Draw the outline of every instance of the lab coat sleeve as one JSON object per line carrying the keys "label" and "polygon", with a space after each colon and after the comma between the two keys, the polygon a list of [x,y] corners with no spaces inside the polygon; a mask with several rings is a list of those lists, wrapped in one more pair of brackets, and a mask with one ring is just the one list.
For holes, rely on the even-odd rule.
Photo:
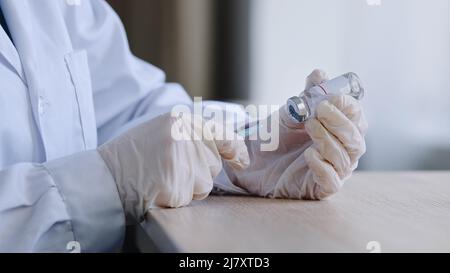
{"label": "lab coat sleeve", "polygon": [[124,215],[114,180],[104,162],[96,151],[88,151],[42,164],[25,163],[17,164],[0,171],[0,252],[85,252],[116,251],[121,246],[124,234]]}

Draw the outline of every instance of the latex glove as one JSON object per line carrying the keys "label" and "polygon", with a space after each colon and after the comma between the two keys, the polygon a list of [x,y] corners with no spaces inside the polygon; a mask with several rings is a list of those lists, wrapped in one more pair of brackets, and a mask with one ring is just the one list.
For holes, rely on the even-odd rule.
{"label": "latex glove", "polygon": [[[227,173],[233,183],[245,189],[252,194],[262,196],[276,198],[309,199],[323,199],[337,192],[356,167],[359,159],[366,151],[364,138],[367,128],[367,123],[365,119],[359,102],[348,96],[334,96],[321,103],[316,110],[316,117],[307,121],[306,125],[293,122],[287,113],[286,105],[279,109],[280,129],[280,141],[278,149],[274,151],[260,151],[260,141],[247,141],[251,162],[250,167],[243,171],[236,171],[226,168]],[[319,84],[328,79],[323,71],[315,70],[307,79],[306,88]]]}
{"label": "latex glove", "polygon": [[[204,122],[200,117],[200,122],[195,123],[191,117],[173,117],[168,113],[136,127],[115,139],[99,147],[98,150],[114,177],[123,206],[129,221],[131,217],[140,221],[150,207],[179,207],[187,205],[194,199],[203,199],[209,194],[213,186],[213,178],[217,176],[222,169],[222,159],[236,169],[244,169],[249,163],[247,149],[243,140],[219,140],[220,125]],[[193,132],[193,134],[187,134],[183,140],[177,140],[172,137],[174,128],[178,132]]]}

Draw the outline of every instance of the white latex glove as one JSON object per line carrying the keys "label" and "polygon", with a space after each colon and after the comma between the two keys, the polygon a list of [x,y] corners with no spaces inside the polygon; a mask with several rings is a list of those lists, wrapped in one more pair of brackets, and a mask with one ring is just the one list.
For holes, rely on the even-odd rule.
{"label": "white latex glove", "polygon": [[[243,171],[235,171],[226,167],[227,174],[235,185],[242,187],[252,194],[262,196],[276,198],[309,199],[323,199],[337,192],[356,167],[359,159],[366,151],[364,137],[368,128],[360,104],[350,96],[334,96],[321,103],[316,110],[316,117],[307,121],[306,125],[294,123],[287,114],[286,105],[279,110],[280,124],[280,143],[278,149],[274,151],[260,151],[260,141],[247,141],[251,162],[250,167]],[[323,71],[315,70],[307,79],[306,89],[328,79]]]}
{"label": "white latex glove", "polygon": [[[210,123],[205,123],[200,117],[200,122],[195,123],[191,117],[173,117],[168,113],[136,127],[132,129],[115,139],[99,147],[98,150],[114,177],[123,206],[129,221],[131,217],[140,221],[150,207],[179,207],[187,205],[194,199],[203,199],[209,194],[213,186],[213,178],[217,176],[222,169],[222,159],[229,165],[237,169],[244,169],[249,163],[247,149],[243,140],[236,140],[230,141],[218,140],[220,126]],[[173,128],[187,132],[193,132],[187,139],[177,140],[172,137]],[[199,138],[193,138],[194,134]]]}

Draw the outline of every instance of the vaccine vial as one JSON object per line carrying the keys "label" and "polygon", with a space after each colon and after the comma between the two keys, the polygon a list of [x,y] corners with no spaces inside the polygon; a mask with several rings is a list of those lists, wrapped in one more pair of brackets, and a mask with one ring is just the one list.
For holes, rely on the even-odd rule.
{"label": "vaccine vial", "polygon": [[[361,100],[364,96],[364,89],[360,79],[355,73],[350,72],[341,76],[314,86],[304,91],[298,96],[291,97],[287,102],[288,115],[297,123],[302,123],[310,118],[315,116],[315,110],[319,103],[332,95],[349,95],[358,100]],[[235,132],[244,137],[247,137],[254,134],[257,130],[259,126],[259,122],[254,123],[256,124],[246,126]]]}
{"label": "vaccine vial", "polygon": [[362,99],[364,95],[364,89],[359,77],[354,72],[350,72],[343,75],[315,86],[303,92],[298,96],[291,97],[287,102],[287,108],[289,116],[296,122],[300,123],[304,122],[310,118],[315,116],[315,109],[319,103],[331,95],[349,95],[358,100]]}

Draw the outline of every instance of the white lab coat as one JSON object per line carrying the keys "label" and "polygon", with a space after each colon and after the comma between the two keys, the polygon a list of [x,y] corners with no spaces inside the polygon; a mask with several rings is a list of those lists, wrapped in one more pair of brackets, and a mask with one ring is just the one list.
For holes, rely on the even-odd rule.
{"label": "white lab coat", "polygon": [[0,0],[1,7],[13,39],[14,45],[3,29],[0,29],[0,251],[68,251],[73,241],[79,243],[80,251],[114,251],[120,247],[123,239],[125,222],[122,208],[113,178],[95,148],[115,135],[141,120],[146,120],[168,111],[176,104],[191,104],[191,100],[180,85],[166,83],[164,73],[157,68],[134,57],[129,49],[124,29],[118,17],[104,0],[69,1],[65,0]]}

